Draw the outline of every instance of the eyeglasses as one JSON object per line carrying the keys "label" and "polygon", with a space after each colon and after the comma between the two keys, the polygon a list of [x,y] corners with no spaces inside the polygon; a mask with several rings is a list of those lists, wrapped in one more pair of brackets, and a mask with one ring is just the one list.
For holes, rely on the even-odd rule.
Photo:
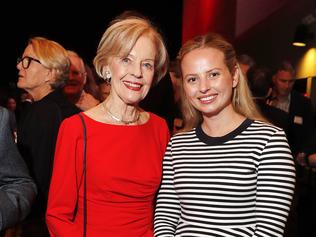
{"label": "eyeglasses", "polygon": [[21,61],[22,65],[22,66],[24,69],[28,69],[30,65],[31,62],[34,61],[40,64],[42,64],[39,60],[28,56],[26,56],[22,58],[19,57],[17,60],[17,63],[18,65]]}

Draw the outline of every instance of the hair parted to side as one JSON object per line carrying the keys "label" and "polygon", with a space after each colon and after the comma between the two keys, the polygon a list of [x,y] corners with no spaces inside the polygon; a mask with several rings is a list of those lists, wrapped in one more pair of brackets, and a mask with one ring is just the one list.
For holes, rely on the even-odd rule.
{"label": "hair parted to side", "polygon": [[66,80],[68,80],[70,67],[70,61],[66,49],[58,43],[54,41],[47,39],[43,37],[34,37],[29,39],[28,44],[33,46],[34,53],[38,58],[44,67],[53,70],[55,77],[55,81],[49,85],[54,89],[60,87],[65,84]]}
{"label": "hair parted to side", "polygon": [[[235,73],[235,69],[241,72],[237,59],[235,51],[232,45],[225,39],[221,35],[214,33],[209,33],[205,35],[198,36],[186,42],[181,48],[178,54],[177,59],[180,66],[185,55],[192,51],[196,49],[209,48],[213,48],[223,52],[224,56],[224,62],[232,75]],[[266,121],[262,116],[258,110],[253,100],[245,78],[242,73],[238,73],[239,77],[239,81],[237,85],[233,90],[232,103],[234,110],[238,113],[248,118],[257,120]],[[182,80],[181,87],[182,109],[182,113],[184,117],[185,130],[189,130],[195,127],[202,122],[202,113],[194,108],[186,97],[183,86],[183,76],[181,75]]]}
{"label": "hair parted to side", "polygon": [[142,36],[148,36],[153,42],[156,47],[155,66],[154,83],[156,83],[166,74],[168,66],[168,53],[165,44],[161,35],[155,27],[151,24],[149,20],[140,17],[134,16],[129,16],[125,18],[118,18],[112,21],[109,26],[104,33],[102,37],[98,46],[97,53],[95,57],[93,62],[97,73],[101,78],[106,78],[104,67],[108,65],[111,58],[117,56],[122,57],[126,57],[130,52],[136,43],[138,39]]}
{"label": "hair parted to side", "polygon": [[295,77],[296,72],[295,70],[291,63],[292,62],[290,62],[286,60],[285,60],[281,62],[277,67],[275,74],[279,71],[285,71],[290,73],[293,77],[294,79]]}

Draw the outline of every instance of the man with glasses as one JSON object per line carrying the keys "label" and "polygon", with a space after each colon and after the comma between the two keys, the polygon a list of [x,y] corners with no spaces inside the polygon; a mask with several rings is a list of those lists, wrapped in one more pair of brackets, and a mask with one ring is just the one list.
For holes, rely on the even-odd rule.
{"label": "man with glasses", "polygon": [[60,89],[68,78],[70,65],[67,52],[61,45],[56,42],[40,37],[30,38],[27,46],[24,51],[22,57],[17,61],[18,77],[18,81],[17,86],[26,91],[33,97],[34,101],[26,110],[21,112],[21,117],[18,123],[18,132],[17,137],[18,147],[23,158],[24,158],[32,176],[38,188],[38,193],[37,198],[27,219],[22,224],[22,232],[21,236],[49,236],[45,222],[45,215],[50,181],[53,164],[54,152],[59,126],[63,119],[79,112],[79,109],[69,102],[67,100]]}

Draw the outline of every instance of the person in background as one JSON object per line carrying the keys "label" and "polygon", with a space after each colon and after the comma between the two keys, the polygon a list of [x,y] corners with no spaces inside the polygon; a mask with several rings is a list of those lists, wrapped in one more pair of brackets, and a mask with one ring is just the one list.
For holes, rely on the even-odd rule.
{"label": "person in background", "polygon": [[291,63],[287,61],[283,61],[278,66],[274,75],[273,76],[273,90],[268,102],[271,105],[284,111],[288,114],[288,138],[291,149],[296,162],[297,180],[296,192],[297,206],[298,233],[297,236],[301,237],[310,236],[314,234],[315,218],[316,209],[314,203],[316,195],[313,191],[309,183],[315,183],[316,181],[311,174],[309,168],[310,164],[309,160],[313,161],[316,153],[316,130],[314,121],[314,117],[311,100],[293,89],[295,82],[295,70]]}
{"label": "person in background", "polygon": [[184,128],[183,115],[182,117],[181,110],[181,101],[180,97],[181,85],[181,74],[176,60],[174,60],[170,62],[169,67],[169,75],[171,79],[173,89],[174,97],[174,101],[175,105],[174,112],[173,133],[175,133]]}
{"label": "person in background", "polygon": [[295,81],[295,70],[289,61],[283,61],[278,67],[273,77],[273,91],[267,103],[288,113],[288,121],[289,131],[288,138],[291,149],[293,153],[294,157],[311,154],[316,153],[316,148],[312,142],[315,131],[315,125],[313,121],[314,117],[311,100],[293,89]]}
{"label": "person in background", "polygon": [[279,128],[264,122],[253,101],[245,78],[239,67],[233,46],[219,35],[212,33],[196,37],[184,44],[180,50],[177,58],[181,69],[183,114],[187,131],[179,133],[172,137],[168,145],[163,162],[163,177],[157,200],[154,224],[155,236],[224,236],[228,237],[245,236],[282,236],[291,204],[295,180],[295,172],[294,163],[284,131]]}
{"label": "person in background", "polygon": [[288,130],[287,128],[288,126],[288,117],[287,113],[279,109],[269,105],[265,102],[268,97],[272,86],[272,75],[269,69],[265,67],[255,66],[248,70],[247,74],[248,84],[250,89],[252,93],[253,98],[260,111],[264,116],[267,119],[273,124],[283,129],[287,134]]}
{"label": "person in background", "polygon": [[3,107],[0,107],[0,236],[4,230],[17,224],[25,218],[30,211],[37,192],[36,185],[30,176],[27,168],[12,138],[9,123],[9,115],[8,110]]}
{"label": "person in background", "polygon": [[11,132],[14,140],[16,143],[17,135],[17,104],[15,98],[11,97],[8,97],[7,99],[6,108],[7,108],[9,112],[9,116],[10,126]]}
{"label": "person in background", "polygon": [[100,78],[95,71],[95,69],[93,65],[91,66],[87,64],[85,64],[85,69],[87,73],[86,82],[84,86],[84,91],[90,94],[96,99],[100,102],[101,100],[101,93],[99,85],[97,83],[98,80],[100,80]]}
{"label": "person in background", "polygon": [[103,81],[104,82],[100,82],[98,86],[99,86],[101,94],[101,98],[102,98],[101,100],[103,101],[109,96],[111,88],[111,84],[109,82]]}
{"label": "person in background", "polygon": [[8,110],[14,112],[15,112],[17,108],[17,104],[15,99],[13,97],[9,97],[7,100],[7,105],[6,105]]}
{"label": "person in background", "polygon": [[68,54],[71,64],[69,78],[66,82],[66,84],[63,88],[63,92],[67,97],[70,102],[74,104],[83,111],[87,110],[99,104],[99,100],[97,99],[91,94],[85,91],[84,88],[87,83],[87,73],[85,65],[82,59],[76,52],[68,50]]}
{"label": "person in background", "polygon": [[26,90],[31,95],[34,101],[26,111],[22,111],[20,120],[18,124],[18,137],[17,142],[19,150],[26,163],[38,189],[38,194],[29,216],[22,224],[22,231],[21,236],[31,236],[35,237],[40,236],[49,236],[45,221],[45,215],[47,203],[49,186],[53,164],[54,151],[59,127],[63,119],[79,112],[79,110],[66,99],[62,93],[61,89],[68,77],[70,64],[66,50],[57,42],[41,37],[34,37],[29,40],[21,58],[17,60],[18,78],[17,87]]}
{"label": "person in background", "polygon": [[53,175],[50,188],[48,206],[46,218],[51,236],[59,237],[64,236],[82,236],[84,226],[84,215],[83,206],[86,200],[87,220],[86,229],[87,236],[109,236],[124,237],[153,236],[153,216],[156,193],[160,185],[162,168],[162,160],[169,138],[169,133],[166,121],[152,113],[143,111],[139,106],[139,102],[144,99],[153,84],[158,82],[166,73],[168,64],[168,55],[162,37],[149,21],[142,18],[129,16],[125,18],[119,17],[112,22],[103,35],[99,44],[94,63],[98,75],[111,83],[111,90],[109,96],[97,106],[80,114],[85,123],[87,132],[86,149],[86,199],[84,197],[84,187],[82,178],[83,170],[83,126],[79,116],[74,116],[64,121],[60,129],[56,149]]}
{"label": "person in background", "polygon": [[172,82],[169,74],[165,74],[167,75],[157,84],[153,85],[145,99],[140,102],[141,108],[145,110],[156,114],[165,119],[168,125],[170,133],[172,133],[174,128],[174,121],[176,114],[175,115],[176,105],[174,99],[174,94]]}
{"label": "person in background", "polygon": [[242,55],[238,55],[237,58],[241,71],[244,75],[245,77],[247,74],[248,70],[256,65],[256,63],[254,59],[250,56],[247,54],[240,54]]}
{"label": "person in background", "polygon": [[26,113],[26,112],[34,101],[32,97],[29,93],[24,90],[21,90],[20,95],[20,100],[18,101],[18,105],[16,111],[16,118],[17,124],[19,123],[22,113]]}

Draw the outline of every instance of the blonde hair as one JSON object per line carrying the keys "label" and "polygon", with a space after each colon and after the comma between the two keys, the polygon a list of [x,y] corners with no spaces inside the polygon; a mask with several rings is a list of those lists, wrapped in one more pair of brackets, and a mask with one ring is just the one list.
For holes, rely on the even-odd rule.
{"label": "blonde hair", "polygon": [[142,36],[148,36],[153,42],[156,47],[155,65],[155,69],[154,80],[157,83],[166,73],[168,65],[168,53],[161,35],[153,25],[147,20],[142,18],[136,17],[130,17],[122,19],[119,18],[111,22],[110,26],[106,30],[103,35],[98,46],[97,53],[93,61],[97,74],[101,77],[105,79],[106,77],[104,67],[109,64],[109,60],[113,57],[117,56],[121,56],[123,57],[128,55],[136,43],[138,39]]}
{"label": "blonde hair", "polygon": [[[235,111],[240,114],[246,117],[251,119],[255,119],[265,121],[265,120],[258,110],[255,103],[252,98],[251,93],[248,87],[246,79],[240,70],[237,60],[235,51],[232,45],[221,36],[217,34],[213,33],[208,33],[208,34],[196,37],[191,40],[187,41],[182,47],[179,52],[177,57],[178,63],[181,67],[181,63],[185,55],[192,51],[196,49],[207,48],[213,48],[223,52],[224,56],[224,62],[232,75],[233,75],[237,69],[240,73],[238,73],[239,77],[239,81],[237,85],[233,90],[232,101],[232,105]],[[183,117],[184,115],[185,130],[191,129],[195,127],[202,122],[202,113],[194,108],[188,100],[185,94],[182,81],[181,85],[182,111]],[[182,74],[181,76],[182,80],[183,80]]]}
{"label": "blonde hair", "polygon": [[51,88],[55,89],[63,85],[68,78],[69,77],[70,63],[67,52],[60,44],[54,41],[41,37],[34,37],[29,39],[28,44],[33,46],[34,53],[38,58],[43,66],[49,69],[54,70],[55,81],[50,84]]}

